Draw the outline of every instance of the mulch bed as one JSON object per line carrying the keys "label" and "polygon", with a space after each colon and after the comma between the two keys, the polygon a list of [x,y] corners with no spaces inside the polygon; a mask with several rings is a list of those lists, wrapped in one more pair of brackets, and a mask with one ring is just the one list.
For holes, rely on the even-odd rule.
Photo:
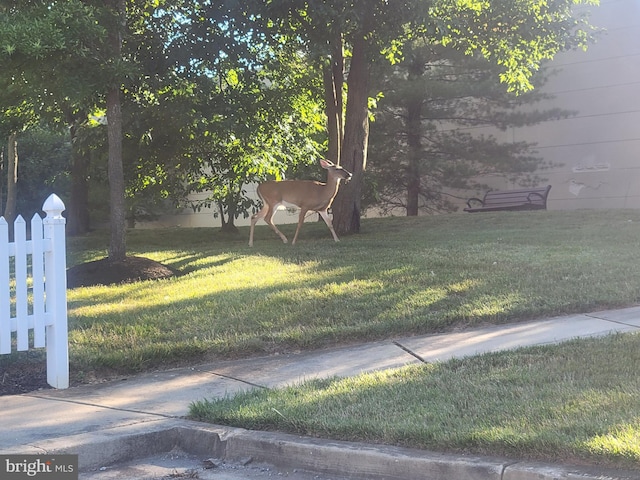
{"label": "mulch bed", "polygon": [[84,286],[121,284],[145,280],[158,279],[166,278],[178,275],[178,272],[158,262],[142,257],[130,256],[121,261],[111,262],[107,258],[78,265],[72,267],[67,270],[67,284],[68,288],[74,288]]}
{"label": "mulch bed", "polygon": [[0,396],[7,395],[16,395],[51,388],[46,381],[46,361],[36,363],[14,363],[4,366],[0,366]]}

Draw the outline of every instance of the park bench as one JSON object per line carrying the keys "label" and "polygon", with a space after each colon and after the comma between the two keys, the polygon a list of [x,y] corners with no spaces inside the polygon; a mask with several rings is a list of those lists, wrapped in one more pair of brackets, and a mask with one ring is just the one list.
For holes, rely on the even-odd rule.
{"label": "park bench", "polygon": [[545,187],[540,187],[512,190],[491,190],[487,192],[482,200],[475,198],[470,198],[467,202],[467,206],[464,211],[472,213],[479,212],[502,211],[538,210],[547,208],[547,198],[552,185],[548,185]]}

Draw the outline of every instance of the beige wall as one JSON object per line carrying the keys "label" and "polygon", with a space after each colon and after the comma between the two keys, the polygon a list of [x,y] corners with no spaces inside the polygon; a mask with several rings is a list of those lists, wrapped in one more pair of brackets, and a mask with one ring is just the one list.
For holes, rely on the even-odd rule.
{"label": "beige wall", "polygon": [[[214,217],[214,209],[203,208],[200,212],[195,212],[191,209],[185,209],[179,213],[170,215],[166,215],[154,221],[136,222],[135,228],[156,228],[179,227],[190,227],[194,228],[205,227],[217,227],[221,226],[221,222],[219,218]],[[298,212],[281,206],[274,216],[274,223],[278,224],[291,223],[296,223],[298,220]],[[252,198],[256,198],[255,189],[256,185],[247,185],[246,189],[248,193]],[[243,226],[249,224],[249,218],[241,218],[235,221],[235,226]],[[318,221],[318,215],[314,213],[308,215],[305,221]],[[190,197],[195,200],[199,198],[206,198],[206,194],[195,194]],[[265,225],[264,221],[260,221],[258,225]]]}
{"label": "beige wall", "polygon": [[543,173],[552,185],[548,205],[550,209],[601,208],[640,208],[640,0],[601,0],[600,6],[591,8],[591,23],[606,30],[588,50],[562,53],[550,65],[560,70],[544,88],[545,92],[555,95],[555,99],[546,104],[578,112],[570,118],[546,123],[541,125],[513,131],[513,139],[537,142],[537,150],[544,159],[564,165]]}

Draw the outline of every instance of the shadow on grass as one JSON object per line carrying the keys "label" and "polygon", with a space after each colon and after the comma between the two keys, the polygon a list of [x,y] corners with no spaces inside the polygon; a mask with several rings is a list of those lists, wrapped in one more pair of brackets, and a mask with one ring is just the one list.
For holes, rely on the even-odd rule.
{"label": "shadow on grass", "polygon": [[[342,238],[340,243],[334,243],[323,224],[307,224],[297,245],[282,244],[268,227],[256,228],[256,246],[248,248],[245,234],[223,241],[211,234],[213,229],[174,230],[154,238],[148,254],[183,274],[177,278],[116,286],[75,289],[69,295],[71,358],[81,370],[108,369],[125,373],[223,358],[279,353],[416,334],[434,333],[475,325],[503,323],[632,303],[639,295],[633,279],[637,277],[637,226],[621,217],[604,214],[595,220],[583,213],[548,215],[528,215],[536,229],[523,227],[522,215],[450,216],[409,219],[396,218],[364,222],[363,233]],[[144,254],[147,234],[134,234],[130,243],[135,254]],[[285,224],[284,231],[290,235],[296,226]],[[602,228],[602,222],[616,226]]]}
{"label": "shadow on grass", "polygon": [[493,353],[435,364],[419,365],[364,374],[355,377],[312,380],[281,388],[244,392],[231,397],[195,402],[190,409],[192,417],[199,420],[249,429],[286,431],[290,433],[342,440],[371,442],[415,448],[507,456],[522,459],[598,464],[637,469],[640,453],[638,425],[633,423],[640,400],[640,385],[633,369],[619,366],[640,361],[640,335],[620,335],[599,339],[575,340],[562,345],[525,348],[509,352]]}

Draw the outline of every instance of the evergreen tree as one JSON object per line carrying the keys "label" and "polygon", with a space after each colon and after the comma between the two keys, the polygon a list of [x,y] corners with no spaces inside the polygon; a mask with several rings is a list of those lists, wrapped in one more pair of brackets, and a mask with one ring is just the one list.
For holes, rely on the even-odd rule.
{"label": "evergreen tree", "polygon": [[[456,190],[486,188],[475,179],[490,172],[508,175],[511,180],[522,185],[530,185],[542,180],[534,173],[549,166],[531,150],[533,145],[523,142],[502,141],[494,136],[475,133],[476,127],[492,127],[499,130],[528,125],[565,116],[569,113],[554,109],[538,111],[531,106],[544,96],[532,92],[516,97],[508,93],[505,85],[499,82],[498,68],[482,58],[467,56],[453,49],[415,40],[407,50],[403,61],[376,76],[381,80],[378,86],[385,96],[379,100],[376,121],[372,123],[369,170],[370,176],[365,204],[378,204],[384,213],[403,208],[408,216],[418,215],[419,211],[453,211],[456,207],[451,197]],[[545,80],[539,74],[536,79],[539,86]]]}

